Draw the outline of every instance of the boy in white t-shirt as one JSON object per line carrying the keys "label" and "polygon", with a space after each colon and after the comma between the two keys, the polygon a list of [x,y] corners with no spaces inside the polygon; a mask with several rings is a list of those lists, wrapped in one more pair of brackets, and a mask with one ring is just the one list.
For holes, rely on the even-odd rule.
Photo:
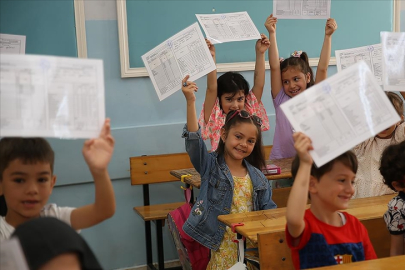
{"label": "boy in white t-shirt", "polygon": [[55,184],[56,177],[53,173],[54,153],[48,142],[42,138],[4,138],[0,140],[0,194],[4,195],[7,211],[5,217],[0,217],[0,240],[8,239],[17,226],[29,220],[42,216],[51,216],[63,220],[77,230],[87,228],[97,224],[113,216],[115,209],[115,196],[107,168],[113,153],[114,141],[110,129],[110,120],[107,118],[98,138],[87,140],[84,144],[82,151],[85,160],[93,177],[95,186],[95,203],[77,208],[65,207],[59,207],[54,204],[46,204]]}

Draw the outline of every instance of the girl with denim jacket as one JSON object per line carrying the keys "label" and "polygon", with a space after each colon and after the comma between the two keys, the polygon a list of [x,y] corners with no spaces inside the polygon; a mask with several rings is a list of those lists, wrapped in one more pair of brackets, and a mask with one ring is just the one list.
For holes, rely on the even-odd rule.
{"label": "girl with denim jacket", "polygon": [[198,124],[195,105],[195,91],[199,90],[195,83],[187,80],[190,76],[186,76],[182,82],[182,89],[187,102],[187,123],[182,134],[185,139],[186,149],[195,168],[201,175],[201,189],[197,200],[193,207],[190,215],[183,227],[184,232],[203,245],[211,249],[211,259],[207,269],[228,269],[237,262],[237,244],[231,241],[237,236],[226,225],[218,221],[217,217],[220,215],[276,208],[276,204],[271,200],[272,192],[267,179],[259,168],[263,168],[265,164],[262,148],[261,125],[261,119],[242,110],[230,111],[227,115],[224,126],[221,130],[221,135],[219,145],[216,151],[209,153],[201,136],[201,131]]}

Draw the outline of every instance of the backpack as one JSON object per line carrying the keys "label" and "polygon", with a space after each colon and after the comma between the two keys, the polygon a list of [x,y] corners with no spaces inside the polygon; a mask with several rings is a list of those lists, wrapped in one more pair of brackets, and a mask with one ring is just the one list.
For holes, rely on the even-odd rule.
{"label": "backpack", "polygon": [[187,270],[205,270],[208,264],[210,255],[210,250],[196,241],[185,233],[182,228],[190,213],[191,213],[192,203],[190,202],[191,196],[191,189],[187,187],[184,192],[186,203],[180,207],[172,211],[168,215],[168,226],[171,233],[173,237],[182,267]]}

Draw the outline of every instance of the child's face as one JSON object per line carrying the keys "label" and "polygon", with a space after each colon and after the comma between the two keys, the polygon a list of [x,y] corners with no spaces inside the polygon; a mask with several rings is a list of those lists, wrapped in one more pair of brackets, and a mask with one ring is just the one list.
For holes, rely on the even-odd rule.
{"label": "child's face", "polygon": [[[396,128],[400,123],[400,122],[396,123],[395,125],[391,126],[388,128],[377,134],[377,137],[383,139],[387,139],[391,138]],[[403,120],[403,115],[402,118]]]}
{"label": "child's face", "polygon": [[304,73],[297,69],[292,67],[290,67],[285,71],[281,73],[283,87],[285,92],[288,96],[293,97],[299,94],[304,91],[307,87],[307,83],[311,82],[310,81],[310,75],[309,73],[305,75]]}
{"label": "child's face", "polygon": [[349,202],[355,191],[354,186],[355,173],[351,169],[340,162],[336,161],[333,165],[332,170],[324,174],[319,180],[310,178],[312,182],[310,186],[311,201],[315,195],[318,201],[322,204],[322,208],[333,212],[338,210],[347,209]]}
{"label": "child's face", "polygon": [[242,160],[250,155],[254,148],[255,142],[256,144],[258,130],[255,124],[251,123],[240,123],[233,126],[226,135],[224,129],[221,130],[221,138],[225,144],[225,155],[235,160]]}
{"label": "child's face", "polygon": [[226,93],[221,96],[221,103],[222,109],[226,115],[230,110],[240,110],[244,109],[245,101],[245,97],[244,92],[242,89],[233,96],[233,93]]}
{"label": "child's face", "polygon": [[39,216],[41,210],[47,202],[55,183],[56,177],[52,175],[50,164],[39,162],[32,164],[25,164],[19,159],[11,161],[7,168],[3,171],[1,185],[7,206],[6,221],[14,227],[26,221]]}

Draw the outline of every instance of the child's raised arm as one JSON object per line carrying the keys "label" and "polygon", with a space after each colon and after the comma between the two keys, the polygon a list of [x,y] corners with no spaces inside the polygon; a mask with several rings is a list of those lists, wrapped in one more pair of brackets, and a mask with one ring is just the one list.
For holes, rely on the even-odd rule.
{"label": "child's raised arm", "polygon": [[332,35],[337,28],[337,24],[335,20],[331,18],[329,18],[326,23],[325,30],[325,35],[323,44],[317,69],[316,73],[315,84],[316,84],[327,78],[327,73],[330,59],[331,51],[331,41]]}
{"label": "child's raised arm", "polygon": [[106,119],[102,129],[98,138],[87,140],[84,144],[82,151],[85,160],[93,177],[95,188],[95,200],[93,204],[80,207],[72,211],[71,218],[71,226],[76,230],[90,227],[99,223],[112,216],[115,212],[115,197],[114,192],[107,168],[112,156],[114,147],[114,139],[111,134],[110,125],[110,120]]}
{"label": "child's raised arm", "polygon": [[191,132],[197,132],[198,130],[198,122],[196,112],[195,102],[196,98],[195,96],[195,92],[197,92],[198,88],[195,82],[187,81],[189,79],[189,75],[187,75],[182,81],[182,91],[186,99],[187,103],[187,130]]}
{"label": "child's raised arm", "polygon": [[264,87],[265,81],[265,52],[269,49],[270,45],[270,42],[265,34],[261,34],[261,39],[259,39],[256,43],[255,47],[256,55],[255,67],[254,78],[254,84],[252,90],[252,91],[259,103],[261,102],[262,95]]}
{"label": "child's raised arm", "polygon": [[287,225],[289,234],[294,238],[298,238],[302,233],[305,227],[305,223],[304,218],[309,189],[310,175],[312,164],[312,158],[308,151],[313,149],[311,140],[305,134],[298,132],[293,134],[294,142],[294,146],[297,151],[299,159],[299,167],[293,183],[289,197],[288,197],[286,213]]}
{"label": "child's raised arm", "polygon": [[[207,75],[207,87],[205,100],[204,105],[204,119],[205,123],[208,123],[213,108],[216,102],[217,96],[217,71],[216,69],[212,71]],[[206,43],[208,47],[212,57],[213,57],[214,63],[216,63],[216,55],[215,46],[207,39],[206,38]]]}
{"label": "child's raised arm", "polygon": [[265,26],[269,33],[270,46],[269,49],[269,60],[271,80],[271,88],[272,98],[274,99],[282,89],[282,85],[280,65],[279,55],[276,38],[276,27],[277,19],[272,14],[266,19]]}

